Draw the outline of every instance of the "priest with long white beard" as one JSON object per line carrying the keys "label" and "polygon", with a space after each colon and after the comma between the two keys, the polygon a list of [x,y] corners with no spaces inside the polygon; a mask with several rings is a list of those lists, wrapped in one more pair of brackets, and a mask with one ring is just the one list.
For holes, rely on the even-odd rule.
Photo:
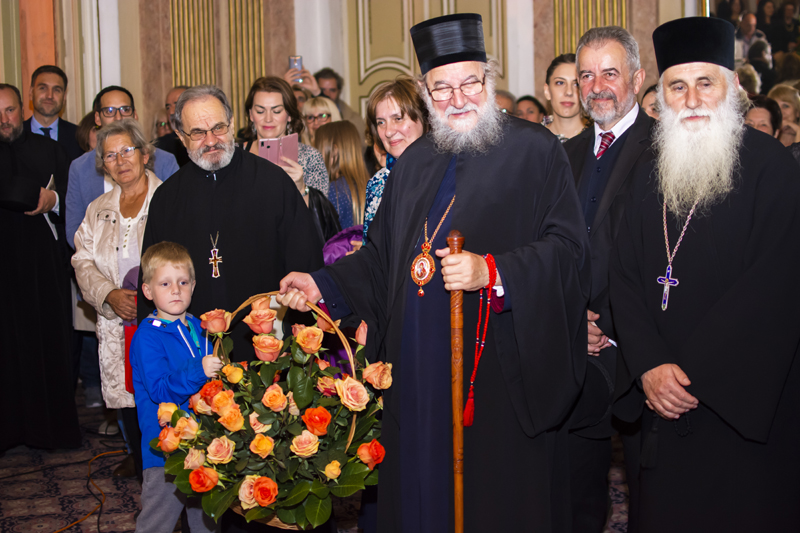
{"label": "priest with long white beard", "polygon": [[627,379],[617,381],[619,400],[614,412],[623,419],[634,420],[644,410],[639,522],[642,532],[655,533],[726,531],[796,531],[800,520],[800,362],[796,357],[800,343],[800,289],[796,274],[800,259],[800,170],[788,151],[772,137],[744,125],[743,116],[747,100],[733,71],[734,27],[719,18],[687,18],[665,23],[652,34],[660,75],[658,97],[661,114],[654,141],[657,158],[653,179],[641,182],[633,192],[612,258],[610,293]]}

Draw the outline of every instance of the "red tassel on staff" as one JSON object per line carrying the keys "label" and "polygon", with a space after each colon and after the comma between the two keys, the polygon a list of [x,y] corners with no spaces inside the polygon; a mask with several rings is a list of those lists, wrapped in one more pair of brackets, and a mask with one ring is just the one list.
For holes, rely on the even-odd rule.
{"label": "red tassel on staff", "polygon": [[466,428],[473,424],[474,416],[474,386],[471,384],[470,388],[467,402],[464,411],[463,420],[463,424]]}

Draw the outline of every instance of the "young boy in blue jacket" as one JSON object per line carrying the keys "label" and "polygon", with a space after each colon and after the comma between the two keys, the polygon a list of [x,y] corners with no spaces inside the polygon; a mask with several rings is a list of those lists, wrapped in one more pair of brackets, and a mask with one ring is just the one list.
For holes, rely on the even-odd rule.
{"label": "young boy in blue jacket", "polygon": [[161,429],[157,413],[160,403],[173,403],[188,412],[188,399],[202,388],[207,379],[215,376],[222,366],[222,361],[212,355],[213,349],[203,335],[200,320],[186,313],[195,285],[195,272],[189,253],[183,246],[168,242],[162,242],[148,248],[141,260],[143,279],[142,290],[146,298],[154,302],[156,310],[140,324],[132,340],[130,355],[139,424],[141,429],[144,476],[141,499],[142,511],[137,520],[135,532],[154,533],[171,533],[184,507],[186,507],[189,525],[193,533],[214,532],[218,530],[213,520],[203,513],[199,499],[186,497],[173,483],[166,480],[164,468],[165,460],[161,452],[151,448],[150,441],[159,436]]}

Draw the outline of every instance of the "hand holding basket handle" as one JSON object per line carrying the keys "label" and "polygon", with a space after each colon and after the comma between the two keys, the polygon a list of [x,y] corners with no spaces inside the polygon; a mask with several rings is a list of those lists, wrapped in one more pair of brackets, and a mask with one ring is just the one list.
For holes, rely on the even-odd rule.
{"label": "hand holding basket handle", "polygon": [[306,302],[317,304],[322,297],[318,288],[311,275],[306,273],[291,272],[281,280],[279,295],[276,296],[276,301],[280,304],[301,312],[308,312],[310,309]]}

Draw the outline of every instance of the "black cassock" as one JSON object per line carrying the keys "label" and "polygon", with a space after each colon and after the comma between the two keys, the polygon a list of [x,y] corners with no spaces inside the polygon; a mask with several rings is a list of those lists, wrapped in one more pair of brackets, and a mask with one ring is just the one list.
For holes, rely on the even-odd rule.
{"label": "black cassock", "polygon": [[[800,252],[800,169],[787,150],[771,137],[747,127],[740,155],[741,168],[734,190],[705,216],[692,218],[675,258],[671,276],[680,283],[670,289],[667,311],[661,309],[663,286],[657,279],[664,276],[667,264],[661,201],[654,180],[640,182],[632,195],[612,258],[610,296],[628,379],[617,383],[624,394],[614,412],[633,421],[644,410],[641,486],[641,532],[796,531],[800,525],[800,367],[796,357],[800,335],[800,288],[797,275]],[[637,380],[644,372],[666,363],[678,364],[692,382],[687,391],[699,400],[700,406],[674,422],[661,419],[644,407],[644,397]],[[667,224],[671,249],[678,240],[683,224],[668,213]]]}
{"label": "black cassock", "polygon": [[25,177],[41,187],[47,187],[52,174],[60,202],[60,216],[52,212],[47,215],[56,228],[59,236],[56,240],[44,214],[33,216],[0,208],[0,219],[5,253],[0,265],[0,277],[3,281],[3,304],[0,313],[0,380],[0,402],[6,407],[0,416],[0,452],[21,444],[43,448],[72,448],[80,446],[81,438],[74,395],[71,347],[72,337],[72,321],[69,276],[69,255],[64,236],[63,225],[69,162],[59,143],[24,130],[21,137],[11,143],[0,142],[0,179],[8,179],[12,176]]}
{"label": "black cassock", "polygon": [[[566,156],[558,140],[540,126],[512,118],[504,123],[502,143],[483,155],[438,153],[430,139],[423,137],[408,148],[393,170],[365,247],[316,274],[332,315],[347,307],[370,324],[370,337],[382,359],[393,364],[394,385],[385,392],[382,438],[386,450],[378,488],[380,531],[437,532],[452,530],[452,429],[450,402],[449,294],[443,290],[440,261],[436,257],[437,273],[420,299],[410,276],[411,261],[419,253],[426,215],[430,237],[455,192],[456,199],[433,248],[444,248],[448,228],[457,229],[465,236],[465,251],[494,255],[505,289],[508,309],[490,316],[486,346],[476,379],[475,423],[465,430],[465,523],[467,531],[566,531],[570,523],[566,435],[559,427],[568,415],[581,386],[585,370],[586,308],[589,291],[588,243]],[[465,399],[473,366],[473,351],[478,311],[478,292],[464,294],[464,351]]]}
{"label": "black cassock", "polygon": [[[162,241],[178,242],[189,250],[195,268],[197,283],[189,311],[196,316],[217,308],[233,311],[250,296],[279,289],[279,281],[291,271],[312,271],[323,266],[322,247],[311,214],[294,184],[282,169],[266,160],[237,148],[229,165],[215,172],[207,172],[191,162],[184,166],[157,189],[151,202],[143,243],[142,254],[149,246]],[[249,311],[244,309],[238,316],[232,331],[234,346],[233,361],[255,360],[251,329],[241,321]],[[210,262],[212,240],[216,240],[217,256],[223,260],[218,265],[220,277],[212,278],[213,266]],[[153,310],[152,302],[145,299],[139,291],[138,312],[140,320]]]}

